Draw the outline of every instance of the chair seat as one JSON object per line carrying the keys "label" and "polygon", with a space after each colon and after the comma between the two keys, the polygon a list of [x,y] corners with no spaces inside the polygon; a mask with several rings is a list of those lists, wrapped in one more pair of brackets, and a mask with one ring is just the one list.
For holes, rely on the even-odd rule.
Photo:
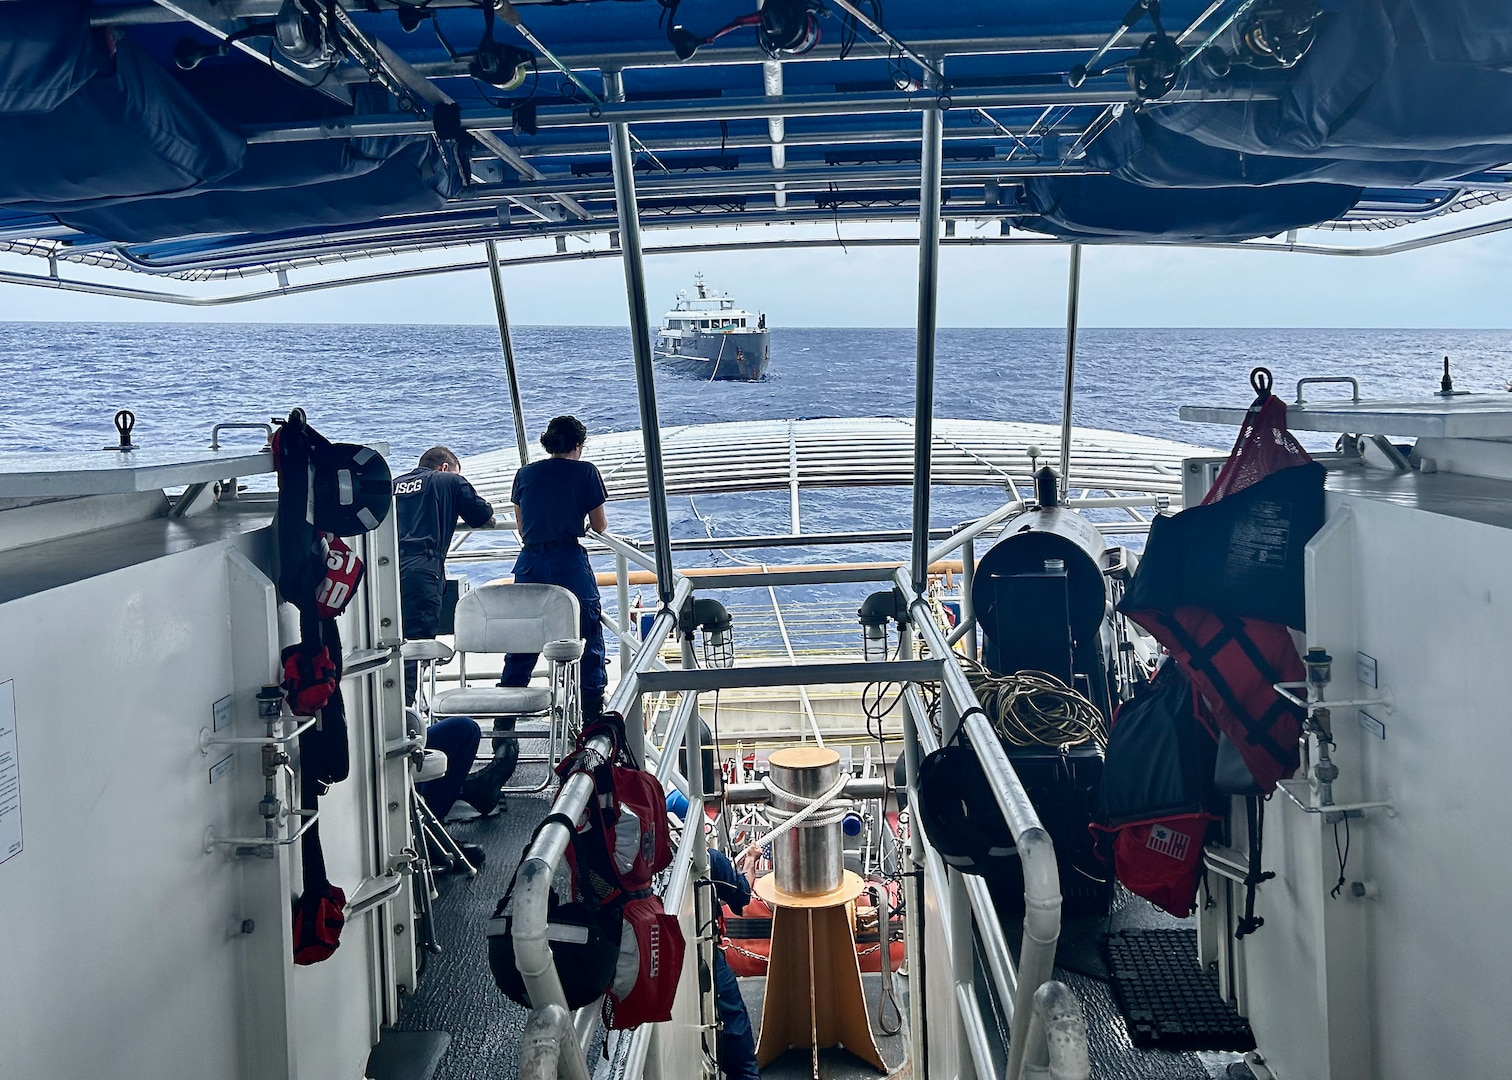
{"label": "chair seat", "polygon": [[415,774],[414,781],[418,784],[438,779],[445,775],[448,765],[448,759],[446,754],[440,750],[424,749],[423,754],[423,760]]}
{"label": "chair seat", "polygon": [[532,686],[522,687],[479,686],[447,690],[438,694],[432,704],[432,715],[467,716],[520,715],[542,713],[550,709],[551,693],[549,688]]}
{"label": "chair seat", "polygon": [[444,662],[449,661],[454,654],[453,649],[441,642],[431,639],[416,639],[403,642],[401,646],[401,656],[403,660],[412,661],[438,660]]}

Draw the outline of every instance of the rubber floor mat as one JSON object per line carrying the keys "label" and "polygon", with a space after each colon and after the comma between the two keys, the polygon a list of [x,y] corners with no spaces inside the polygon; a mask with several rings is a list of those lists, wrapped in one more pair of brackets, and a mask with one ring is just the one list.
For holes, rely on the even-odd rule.
{"label": "rubber floor mat", "polygon": [[1125,1019],[1132,1042],[1139,1047],[1156,1047],[1164,1049],[1245,1051],[1255,1048],[1255,1040],[1247,1022],[1218,993],[1216,983],[1198,964],[1195,929],[1129,929],[1105,935],[1103,945],[1116,999]]}

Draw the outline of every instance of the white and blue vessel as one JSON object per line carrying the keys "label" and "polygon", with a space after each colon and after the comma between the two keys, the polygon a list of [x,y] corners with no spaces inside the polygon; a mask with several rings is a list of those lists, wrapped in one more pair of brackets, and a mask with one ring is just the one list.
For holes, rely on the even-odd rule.
{"label": "white and blue vessel", "polygon": [[680,373],[712,381],[755,381],[764,377],[770,358],[770,338],[765,315],[738,307],[728,293],[711,293],[701,272],[695,276],[695,296],[680,290],[673,308],[664,315],[656,342],[655,356],[666,366]]}

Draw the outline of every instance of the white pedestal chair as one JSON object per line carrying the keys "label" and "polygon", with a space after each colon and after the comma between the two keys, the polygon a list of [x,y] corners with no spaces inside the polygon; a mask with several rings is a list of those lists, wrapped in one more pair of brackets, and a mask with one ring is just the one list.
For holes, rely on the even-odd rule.
{"label": "white pedestal chair", "polygon": [[[554,778],[551,770],[572,747],[581,726],[579,667],[585,644],[579,635],[579,605],[576,597],[567,589],[554,585],[519,583],[481,586],[463,595],[455,611],[455,651],[459,666],[459,687],[431,693],[430,717],[469,716],[479,721],[484,738],[543,741],[545,754],[519,756],[519,764],[546,764],[547,770],[538,784],[503,787],[504,795],[545,791]],[[468,684],[467,654],[512,654],[537,653],[548,663],[547,686],[514,687]],[[507,722],[489,731],[485,720]],[[491,668],[488,678],[494,681],[496,668]]]}

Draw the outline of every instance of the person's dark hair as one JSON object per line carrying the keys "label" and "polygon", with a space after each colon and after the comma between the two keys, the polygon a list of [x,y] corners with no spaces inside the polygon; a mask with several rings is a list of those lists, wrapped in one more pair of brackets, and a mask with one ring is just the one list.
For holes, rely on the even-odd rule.
{"label": "person's dark hair", "polygon": [[436,446],[426,451],[420,458],[418,464],[420,468],[435,470],[442,465],[448,465],[454,469],[460,469],[460,463],[458,458],[449,448],[442,446]]}
{"label": "person's dark hair", "polygon": [[587,435],[587,428],[572,415],[563,415],[552,418],[540,439],[541,445],[549,454],[565,454],[585,444]]}

